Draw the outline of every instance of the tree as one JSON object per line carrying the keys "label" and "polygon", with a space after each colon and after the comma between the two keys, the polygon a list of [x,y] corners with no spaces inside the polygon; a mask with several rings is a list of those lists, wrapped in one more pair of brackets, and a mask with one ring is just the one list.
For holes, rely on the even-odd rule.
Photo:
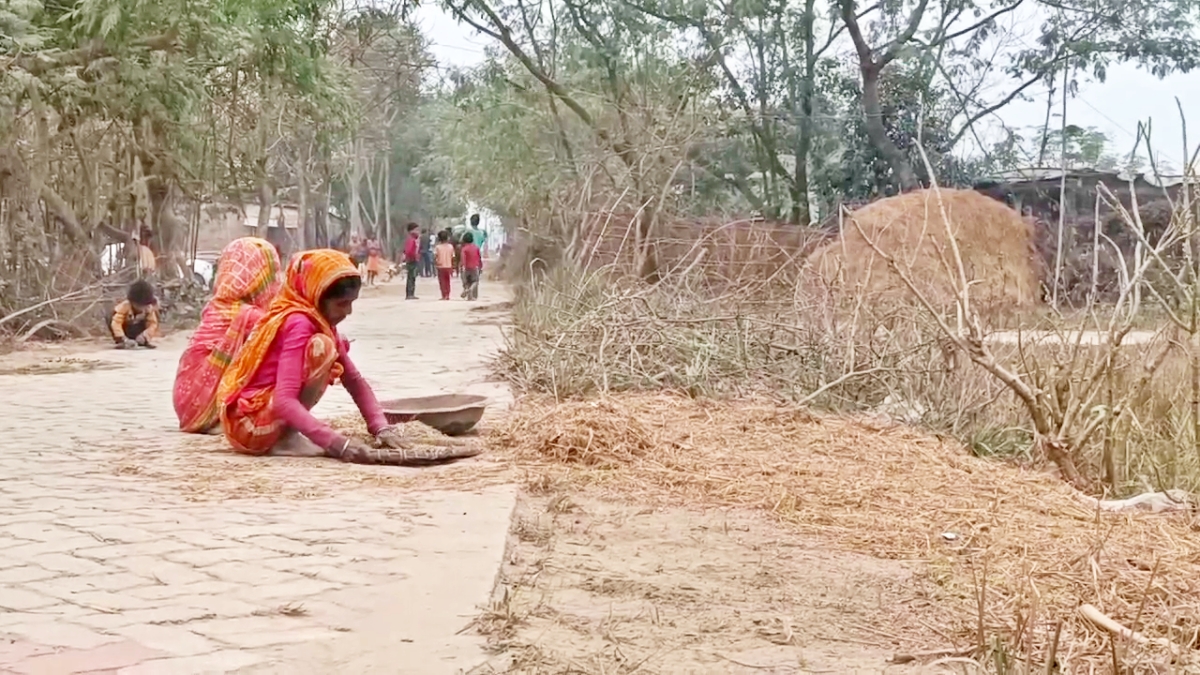
{"label": "tree", "polygon": [[[1019,98],[1036,83],[1046,81],[1068,67],[1101,80],[1112,62],[1135,62],[1159,77],[1175,71],[1188,72],[1200,62],[1200,39],[1196,29],[1200,24],[1200,7],[1189,0],[1154,1],[1150,0],[1060,0],[903,0],[875,5],[861,13],[855,0],[837,0],[840,15],[854,46],[862,83],[861,101],[865,126],[877,151],[885,158],[904,190],[921,185],[912,163],[888,136],[884,128],[880,84],[886,70],[895,63],[911,60],[939,75],[959,100],[962,122],[951,138],[954,144],[973,129],[973,124]],[[999,20],[1023,10],[1042,13],[1045,17],[1032,44],[1022,41],[1022,47],[980,57],[980,49],[999,29]],[[982,96],[987,73],[1007,74],[1009,83],[997,99]],[[874,45],[862,26],[873,18]],[[962,86],[963,81],[974,82],[970,87]]]}
{"label": "tree", "polygon": [[[834,45],[841,30],[834,24],[819,33],[816,0],[805,0],[799,7],[787,2],[732,2],[720,8],[701,3],[677,3],[646,0],[635,5],[642,12],[686,31],[695,31],[699,39],[699,58],[714,65],[725,88],[728,105],[739,115],[752,142],[748,147],[762,180],[761,194],[737,173],[731,182],[752,204],[772,217],[780,217],[786,207],[791,222],[807,224],[812,218],[809,173],[816,130],[814,112],[818,106],[817,75],[819,63]],[[749,65],[739,68],[738,61]]]}
{"label": "tree", "polygon": [[[40,5],[25,18],[39,36],[39,49],[10,57],[0,77],[4,105],[20,122],[4,130],[6,146],[17,137],[36,138],[35,151],[19,159],[67,235],[76,242],[89,241],[93,226],[123,237],[141,207],[165,254],[181,249],[187,225],[176,212],[175,199],[205,200],[218,193],[238,193],[248,179],[262,183],[270,129],[279,129],[286,112],[336,108],[338,88],[325,59],[320,34],[329,5],[316,2],[281,4],[263,0],[227,4],[166,2],[148,6],[123,0],[100,0],[66,8],[57,4]],[[144,186],[149,204],[136,205],[137,185]],[[38,123],[31,123],[28,111],[37,111]]]}
{"label": "tree", "polygon": [[[555,140],[554,156],[571,165],[571,174],[590,186],[583,197],[574,197],[583,206],[589,194],[602,201],[621,202],[636,214],[635,242],[643,275],[654,276],[658,269],[648,242],[689,152],[701,117],[691,113],[703,90],[697,68],[673,46],[670,32],[645,22],[622,1],[576,3],[566,0],[530,5],[521,0],[498,9],[485,0],[448,0],[444,5],[463,22],[499,42],[512,61],[494,63],[491,78],[516,79],[512,66],[520,67],[540,87]],[[528,84],[519,80],[512,83],[528,96]],[[596,190],[601,182],[611,189]],[[574,90],[575,82],[588,86]]]}
{"label": "tree", "polygon": [[332,52],[349,74],[357,111],[349,130],[348,144],[338,149],[340,176],[335,180],[331,194],[334,207],[347,219],[353,232],[360,235],[369,230],[385,241],[400,230],[389,227],[398,219],[418,218],[422,201],[418,192],[399,202],[395,191],[410,175],[415,162],[411,147],[403,154],[396,140],[403,138],[418,113],[422,100],[421,88],[432,61],[427,52],[425,42],[416,29],[393,14],[372,10],[352,17],[337,34]]}

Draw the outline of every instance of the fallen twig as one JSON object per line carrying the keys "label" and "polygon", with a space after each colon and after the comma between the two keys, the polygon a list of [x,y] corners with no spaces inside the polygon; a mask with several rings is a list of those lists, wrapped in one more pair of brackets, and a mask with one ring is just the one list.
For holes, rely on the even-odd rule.
{"label": "fallen twig", "polygon": [[959,658],[968,656],[974,651],[973,648],[961,648],[957,649],[945,649],[894,655],[888,662],[896,665],[927,661],[931,659],[950,658]]}
{"label": "fallen twig", "polygon": [[57,333],[76,335],[82,334],[82,331],[73,326],[69,323],[58,319],[46,319],[34,325],[20,336],[16,341],[22,343],[26,342],[38,333],[45,328],[53,328]]}
{"label": "fallen twig", "polygon": [[1,326],[24,315],[37,310],[57,303],[63,301],[80,297],[99,288],[93,285],[79,289],[58,297],[49,299],[11,313],[3,317],[0,317],[0,326]]}
{"label": "fallen twig", "polygon": [[[772,670],[778,668],[780,664],[762,665],[744,662],[718,652],[713,652],[713,655],[721,659],[742,667],[751,669],[768,670]],[[836,671],[830,670],[808,670],[809,673],[831,673]]]}
{"label": "fallen twig", "polygon": [[1150,640],[1143,635],[1126,627],[1103,613],[1097,608],[1090,604],[1082,604],[1078,610],[1081,615],[1095,626],[1115,635],[1129,639],[1139,643],[1146,643]]}

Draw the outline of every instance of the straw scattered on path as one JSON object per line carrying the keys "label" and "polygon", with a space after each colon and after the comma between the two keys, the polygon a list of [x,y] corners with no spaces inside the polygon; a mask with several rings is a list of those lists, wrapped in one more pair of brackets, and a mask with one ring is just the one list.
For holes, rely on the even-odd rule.
{"label": "straw scattered on path", "polygon": [[1088,602],[1123,624],[1182,648],[1194,644],[1200,623],[1200,540],[1190,515],[1098,514],[1070,488],[1047,474],[969,456],[960,444],[887,422],[823,416],[766,402],[714,402],[667,395],[624,395],[597,400],[556,403],[550,399],[524,398],[490,436],[492,450],[510,456],[544,482],[596,491],[612,498],[697,507],[734,506],[765,510],[798,531],[831,540],[842,547],[883,557],[925,560],[943,596],[930,599],[953,611],[938,613],[935,629],[959,647],[977,644],[980,594],[985,598],[984,632],[1009,634],[1041,654],[1057,620],[1064,621],[1060,653],[1080,660],[1109,658],[1106,639],[1078,616],[1077,606]]}

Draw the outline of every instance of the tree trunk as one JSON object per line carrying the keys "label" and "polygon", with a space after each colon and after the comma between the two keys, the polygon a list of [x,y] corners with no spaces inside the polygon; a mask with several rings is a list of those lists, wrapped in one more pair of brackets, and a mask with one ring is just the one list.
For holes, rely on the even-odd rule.
{"label": "tree trunk", "polygon": [[317,246],[322,247],[329,247],[331,242],[331,236],[328,218],[330,199],[330,192],[332,184],[332,177],[327,163],[323,162],[322,167],[323,181],[322,185],[324,189],[317,192],[314,207],[314,230]]}
{"label": "tree trunk", "polygon": [[299,250],[306,250],[313,247],[313,239],[310,228],[311,221],[310,212],[310,198],[307,172],[308,162],[308,146],[302,143],[299,160],[297,164],[298,200],[298,220]]}
{"label": "tree trunk", "polygon": [[361,142],[354,143],[354,156],[349,178],[350,184],[350,197],[349,212],[351,235],[360,236],[364,233],[361,216],[361,203],[360,182],[363,176],[361,152]]}
{"label": "tree trunk", "polygon": [[274,191],[269,181],[266,177],[264,171],[259,184],[259,211],[256,224],[257,232],[257,236],[265,239],[269,239],[269,231],[270,217],[273,205],[274,197]]}
{"label": "tree trunk", "polygon": [[656,283],[661,279],[657,255],[657,248],[653,237],[655,221],[657,217],[657,202],[652,198],[643,198],[642,203],[646,205],[639,217],[637,225],[637,264],[640,277],[647,282]]}
{"label": "tree trunk", "polygon": [[328,201],[324,193],[317,191],[313,206],[313,223],[314,247],[329,247],[330,243],[330,239],[328,221]]}
{"label": "tree trunk", "polygon": [[804,227],[812,222],[811,205],[809,199],[809,187],[808,164],[811,151],[813,136],[812,121],[816,58],[814,29],[815,19],[815,0],[806,0],[804,16],[802,22],[802,37],[804,44],[804,67],[800,95],[801,111],[795,156],[794,179],[792,183],[792,221]]}
{"label": "tree trunk", "polygon": [[[372,203],[371,216],[372,214],[372,224],[371,229],[373,236],[377,240],[381,238],[381,228],[384,217],[384,202],[383,193],[387,190],[383,184],[386,174],[386,158],[379,168],[380,173],[375,179],[371,180],[370,184]],[[373,165],[370,170],[371,175],[375,173]]]}
{"label": "tree trunk", "polygon": [[174,211],[174,191],[170,184],[157,175],[151,175],[147,181],[150,206],[150,226],[155,233],[158,244],[159,274],[173,279],[181,269],[180,253],[183,249],[183,236],[187,229],[187,225],[177,217]]}
{"label": "tree trunk", "polygon": [[391,214],[391,174],[390,170],[391,164],[391,153],[389,152],[385,160],[385,174],[383,183],[384,201],[384,219],[383,223],[384,231],[383,237],[381,242],[385,251],[385,255],[389,260],[393,258],[392,251],[393,246]]}
{"label": "tree trunk", "polygon": [[158,267],[159,274],[168,278],[175,278],[182,268],[178,253],[183,249],[183,236],[187,226],[174,214],[174,191],[171,184],[170,166],[157,160],[160,141],[168,133],[161,123],[144,120],[135,127],[134,137],[138,144],[134,158],[135,174],[139,165],[143,180],[134,187],[139,191],[144,190],[140,197],[146,201],[146,224],[152,232],[156,246],[151,246],[159,260]]}
{"label": "tree trunk", "polygon": [[1089,492],[1092,487],[1079,471],[1076,465],[1069,446],[1060,439],[1039,435],[1035,442],[1041,450],[1059,469],[1063,479],[1082,492]]}
{"label": "tree trunk", "polygon": [[860,66],[863,86],[862,93],[862,103],[867,134],[872,144],[888,163],[903,191],[915,190],[921,187],[914,169],[905,155],[888,136],[883,120],[879,86],[880,68],[872,64]]}

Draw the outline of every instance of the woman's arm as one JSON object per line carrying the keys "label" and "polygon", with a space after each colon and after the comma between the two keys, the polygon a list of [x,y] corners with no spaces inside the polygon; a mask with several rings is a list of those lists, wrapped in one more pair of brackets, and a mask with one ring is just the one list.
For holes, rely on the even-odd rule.
{"label": "woman's arm", "polygon": [[341,379],[343,385],[350,394],[367,423],[368,431],[373,435],[378,435],[381,429],[387,426],[387,422],[377,398],[370,386],[348,356],[348,345],[342,341],[339,345],[340,355],[340,361],[344,369]]}
{"label": "woman's arm", "polygon": [[298,314],[288,318],[277,337],[280,351],[273,404],[273,410],[286,425],[294,429],[322,448],[342,448],[346,439],[312,415],[309,409],[299,400],[304,383],[304,364],[309,341],[317,329],[307,317]]}

